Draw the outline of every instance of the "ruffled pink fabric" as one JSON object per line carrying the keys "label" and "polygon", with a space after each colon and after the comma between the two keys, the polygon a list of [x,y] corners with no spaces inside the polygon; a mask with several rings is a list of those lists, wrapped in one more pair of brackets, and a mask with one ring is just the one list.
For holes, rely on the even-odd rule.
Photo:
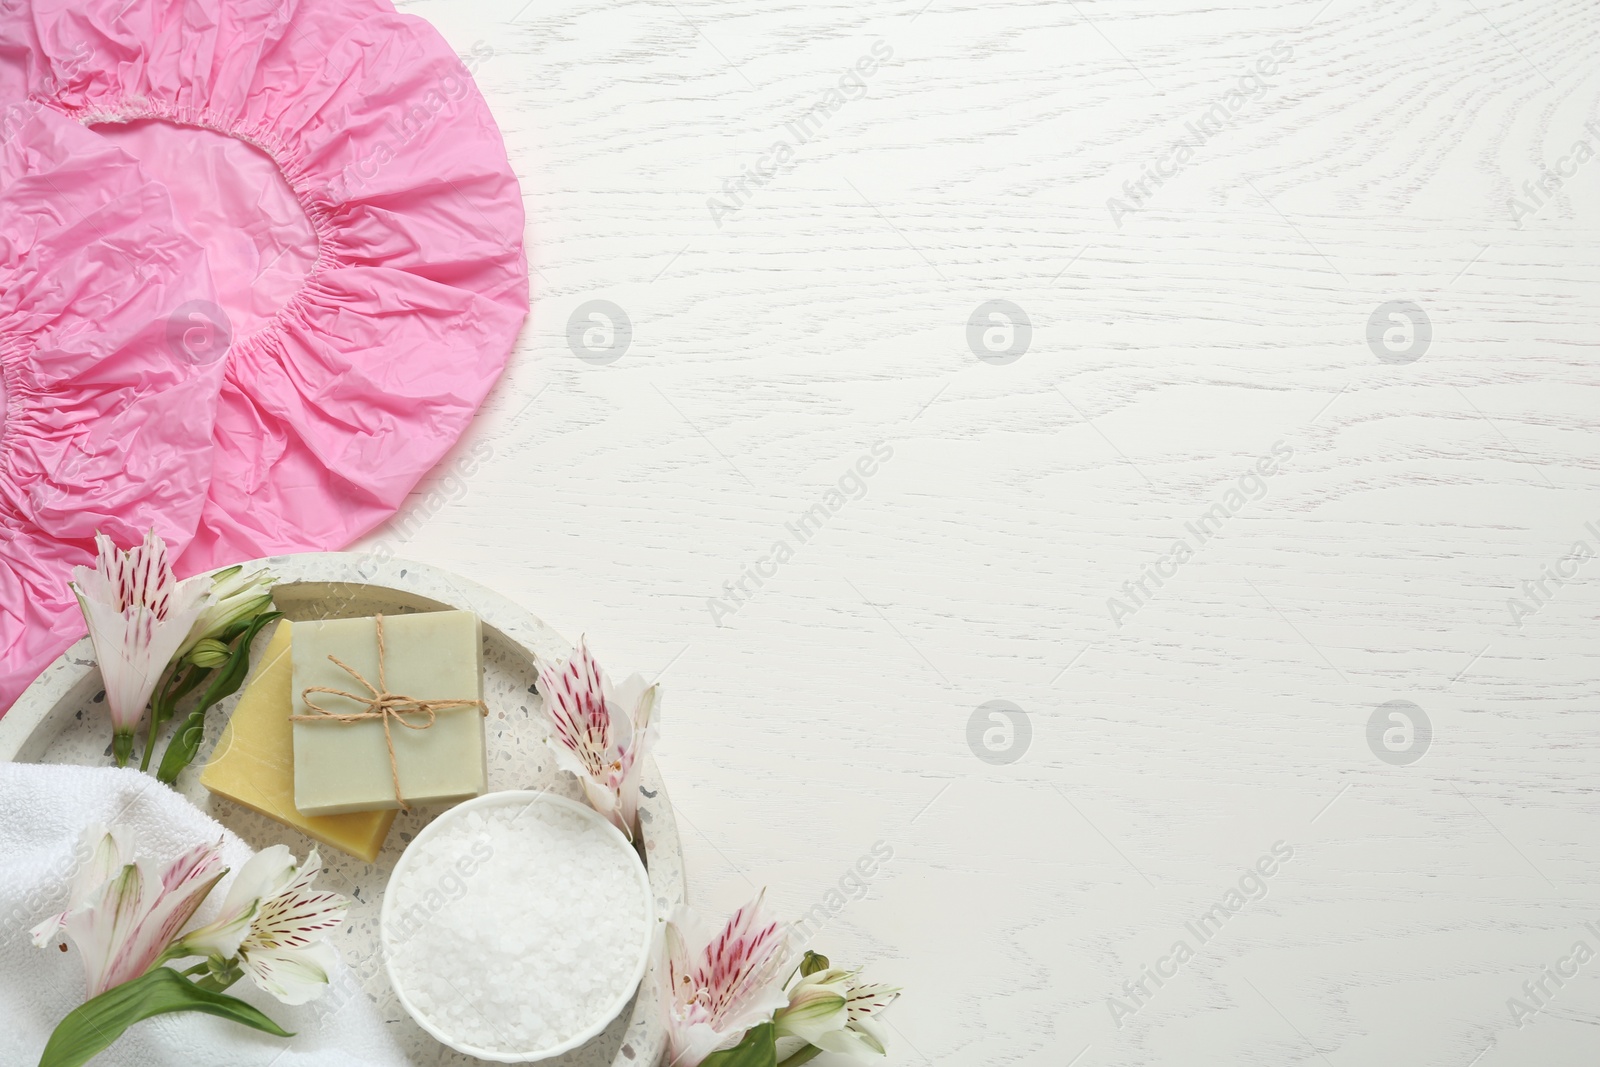
{"label": "ruffled pink fabric", "polygon": [[[232,345],[215,363],[223,378],[214,404],[178,392],[174,367],[139,381],[140,397],[169,393],[159,431],[137,419],[138,432],[116,431],[103,412],[74,394],[65,405],[83,434],[126,444],[127,470],[85,469],[75,481],[116,504],[56,508],[49,538],[72,537],[72,551],[20,544],[16,518],[0,517],[12,577],[1,575],[0,637],[10,648],[0,680],[0,710],[10,705],[19,678],[81,626],[52,560],[82,561],[96,525],[126,544],[150,521],[173,542],[184,575],[267,554],[340,548],[387,519],[458,438],[504,367],[529,306],[520,191],[498,130],[465,65],[425,21],[398,14],[383,0],[16,0],[0,10],[0,99],[74,118],[98,144],[86,156],[137,160],[144,176],[171,188],[176,213],[148,219],[145,240],[191,267],[207,264],[216,291],[177,311],[193,327],[204,363],[218,334]],[[0,432],[0,469],[28,468],[34,481],[0,473],[5,499],[37,493],[45,463],[14,443],[40,421],[33,357],[19,341],[6,341],[8,428]],[[206,462],[212,478],[197,520],[172,469]],[[35,313],[40,299],[7,288],[8,308]],[[175,308],[133,287],[123,299],[158,303],[161,327]],[[60,314],[87,311],[69,292],[50,292]],[[13,240],[12,222],[0,215],[0,239]],[[195,431],[211,433],[211,452]]]}
{"label": "ruffled pink fabric", "polygon": [[[238,317],[216,420],[216,458],[212,486],[194,541],[178,563],[185,573],[279,552],[340,548],[386,519],[461,434],[505,365],[529,303],[521,198],[500,133],[462,61],[423,19],[399,15],[383,0],[25,0],[0,19],[0,90],[32,96],[98,130],[156,119],[164,134],[121,139],[153,174],[191,173],[195,157],[209,160],[225,211],[235,211],[240,228],[273,231],[259,218],[282,204],[226,195],[231,182],[258,189],[261,178],[195,146],[193,126],[229,136],[265,154],[303,216],[303,275],[280,308],[260,325],[235,300],[262,275],[258,243],[205,240],[229,318]],[[192,221],[206,208],[179,198],[179,211]]]}
{"label": "ruffled pink fabric", "polygon": [[101,529],[122,544],[137,542],[152,525],[176,552],[189,543],[203,507],[212,467],[212,417],[222,377],[221,361],[194,360],[170,343],[166,324],[174,311],[190,301],[209,302],[214,297],[201,250],[177,223],[167,191],[115,145],[43,107],[21,100],[0,115],[0,363],[5,412],[0,419],[0,710],[6,709],[37,672],[83,632],[83,621],[68,586],[72,566],[94,562],[94,533]]}

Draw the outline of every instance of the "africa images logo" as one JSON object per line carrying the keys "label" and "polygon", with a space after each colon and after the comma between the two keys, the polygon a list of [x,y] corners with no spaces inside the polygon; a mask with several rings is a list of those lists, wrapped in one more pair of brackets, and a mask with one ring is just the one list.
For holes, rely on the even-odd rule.
{"label": "africa images logo", "polygon": [[736,614],[770,580],[776,577],[781,567],[794,558],[798,547],[809,542],[852,501],[860,500],[868,494],[869,481],[894,455],[893,445],[881,440],[871,445],[870,452],[861,454],[816,501],[793,521],[784,523],[783,529],[788,536],[779,536],[772,544],[770,550],[743,569],[737,579],[725,581],[723,587],[724,597],[708,597],[706,603],[714,625],[721,627],[726,618]]}
{"label": "africa images logo", "polygon": [[816,138],[827,124],[852,100],[859,100],[867,95],[869,79],[894,55],[893,47],[881,39],[839,75],[834,85],[828,89],[803,112],[784,124],[783,132],[768,149],[742,168],[742,173],[723,181],[721,198],[715,195],[706,198],[711,220],[720,228],[725,218],[733,215],[749,203],[757,190],[782,173],[798,164],[797,150]]}
{"label": "africa images logo", "polygon": [[1276,43],[1239,77],[1234,85],[1185,123],[1185,134],[1174,141],[1150,162],[1142,165],[1140,179],[1126,179],[1121,186],[1125,198],[1112,197],[1107,200],[1107,208],[1112,222],[1120,229],[1127,215],[1146,208],[1157,190],[1184,170],[1195,158],[1198,151],[1226,129],[1238,124],[1240,115],[1251,101],[1265,96],[1271,86],[1269,79],[1293,58],[1293,46],[1281,41]]}
{"label": "africa images logo", "polygon": [[1187,936],[1176,939],[1166,954],[1141,967],[1140,974],[1122,984],[1122,995],[1108,995],[1105,1002],[1117,1029],[1151,1002],[1165,984],[1178,976],[1185,965],[1199,954],[1199,950],[1218,937],[1229,920],[1250,906],[1266,898],[1270,889],[1270,879],[1281,871],[1295,856],[1294,846],[1280,839],[1255,861],[1217,901],[1201,914],[1183,925]]}
{"label": "africa images logo", "polygon": [[1152,564],[1146,565],[1137,578],[1124,582],[1121,589],[1123,596],[1108,597],[1107,608],[1112,622],[1120,629],[1126,620],[1151,601],[1166,581],[1176,576],[1182,565],[1193,559],[1205,544],[1220,533],[1228,520],[1242,512],[1248,504],[1263,499],[1269,492],[1268,479],[1280,472],[1282,463],[1293,457],[1293,447],[1280,440],[1273,444],[1269,454],[1263,456],[1194,521],[1185,523],[1186,536],[1177,537],[1169,549]]}

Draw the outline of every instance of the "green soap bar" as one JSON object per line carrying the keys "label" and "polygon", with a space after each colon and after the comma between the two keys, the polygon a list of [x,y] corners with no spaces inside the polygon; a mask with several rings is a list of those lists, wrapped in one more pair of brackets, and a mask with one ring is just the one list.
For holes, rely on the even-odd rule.
{"label": "green soap bar", "polygon": [[[297,721],[293,723],[294,803],[302,815],[315,816],[397,808],[396,777],[407,805],[453,802],[482,794],[486,787],[486,757],[481,709],[471,706],[438,710],[432,727],[413,730],[392,719],[393,768],[385,741],[383,721],[377,718],[350,723]],[[382,617],[387,691],[421,700],[482,700],[482,644],[480,619],[469,611],[446,611]],[[307,705],[305,689],[317,686],[366,695],[366,686],[328,658],[334,655],[378,687],[380,683],[376,619],[361,618],[295,622],[292,629],[292,714],[316,714]],[[331,693],[312,693],[313,702],[338,715],[358,714],[371,709],[358,701]],[[404,720],[416,726],[426,722],[426,715],[405,712]]]}

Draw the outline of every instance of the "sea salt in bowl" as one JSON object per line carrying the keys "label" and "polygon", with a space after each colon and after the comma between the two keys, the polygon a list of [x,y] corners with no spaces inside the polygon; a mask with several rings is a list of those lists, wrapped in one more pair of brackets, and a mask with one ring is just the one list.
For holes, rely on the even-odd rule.
{"label": "sea salt in bowl", "polygon": [[655,923],[652,897],[644,865],[619,830],[587,806],[542,792],[508,791],[483,795],[444,812],[418,834],[396,864],[381,907],[380,932],[386,968],[400,1002],[422,1029],[453,1049],[484,1060],[511,1063],[539,1061],[576,1048],[600,1034],[628,1003],[645,972]]}

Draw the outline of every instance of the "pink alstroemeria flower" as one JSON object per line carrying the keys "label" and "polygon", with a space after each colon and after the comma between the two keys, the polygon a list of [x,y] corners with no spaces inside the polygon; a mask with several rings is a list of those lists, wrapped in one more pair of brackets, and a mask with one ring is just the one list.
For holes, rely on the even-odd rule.
{"label": "pink alstroemeria flower", "polygon": [[163,961],[166,949],[226,871],[220,856],[220,842],[192,847],[168,865],[158,876],[149,860],[126,864],[66,916],[65,931],[83,955],[90,998],[139,976]]}
{"label": "pink alstroemeria flower", "polygon": [[664,935],[657,947],[656,972],[668,1028],[669,1067],[696,1067],[711,1053],[736,1046],[750,1028],[769,1021],[777,1010],[789,1004],[784,982],[795,965],[788,928],[764,909],[764,893],[737,911],[714,935],[694,912],[681,906],[664,925]]}
{"label": "pink alstroemeria flower", "polygon": [[590,805],[613,822],[631,840],[636,839],[638,828],[639,779],[643,754],[653,743],[656,735],[652,721],[661,701],[659,685],[647,686],[637,673],[613,688],[581,638],[573,655],[560,669],[540,665],[539,687],[553,730],[554,747],[559,764],[579,777]]}
{"label": "pink alstroemeria flower", "polygon": [[140,546],[125,552],[119,551],[109,537],[97,533],[98,557],[94,568],[75,566],[71,586],[83,612],[100,668],[113,725],[113,748],[118,766],[125,765],[132,750],[133,733],[165,668],[184,642],[210,596],[210,580],[204,577],[178,582],[167,559],[165,542],[151,529]]}

